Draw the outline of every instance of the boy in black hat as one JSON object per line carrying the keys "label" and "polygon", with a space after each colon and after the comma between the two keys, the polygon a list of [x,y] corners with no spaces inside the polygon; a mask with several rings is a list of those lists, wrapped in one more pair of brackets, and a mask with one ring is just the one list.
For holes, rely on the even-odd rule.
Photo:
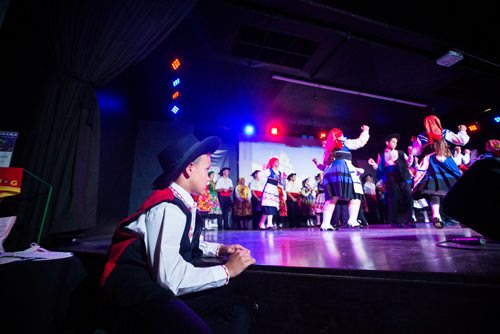
{"label": "boy in black hat", "polygon": [[[412,150],[409,148],[409,157],[402,150],[396,150],[397,144],[400,138],[399,134],[391,134],[386,137],[385,142],[386,147],[383,154],[379,154],[376,163],[373,158],[368,159],[368,164],[372,166],[376,171],[376,178],[383,181],[386,187],[386,196],[388,208],[388,222],[396,227],[416,227],[415,223],[412,218],[413,209],[412,191],[411,186],[412,180],[410,172],[408,167],[412,165],[413,159]],[[404,213],[404,221],[399,220],[399,213]]]}
{"label": "boy in black hat", "polygon": [[[191,134],[186,134],[169,144],[158,156],[163,172],[153,183],[154,191],[137,212],[120,223],[114,235],[109,255],[101,281],[102,309],[103,316],[108,332],[147,333],[170,332],[175,333],[249,332],[248,314],[232,303],[227,288],[221,288],[255,262],[249,250],[238,244],[228,246],[221,244],[199,241],[204,221],[196,211],[197,206],[191,194],[202,195],[208,181],[208,171],[211,161],[210,156],[220,144],[220,139],[212,136],[200,142]],[[226,264],[207,267],[196,267],[192,264],[199,256],[228,256]]]}

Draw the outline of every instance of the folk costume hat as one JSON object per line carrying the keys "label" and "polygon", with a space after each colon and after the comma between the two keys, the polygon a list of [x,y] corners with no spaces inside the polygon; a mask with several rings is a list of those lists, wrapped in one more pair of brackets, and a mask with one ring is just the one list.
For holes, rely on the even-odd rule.
{"label": "folk costume hat", "polygon": [[391,133],[391,134],[386,136],[381,144],[384,147],[386,147],[388,141],[391,141],[392,138],[396,138],[398,141],[399,144],[399,139],[402,137],[398,134],[400,133]]}
{"label": "folk costume hat", "polygon": [[399,142],[400,138],[400,134],[396,133],[392,133],[394,134],[390,134],[385,137],[385,139],[384,144],[386,141],[390,141],[392,138],[396,138]]}
{"label": "folk costume hat", "polygon": [[256,174],[260,172],[260,170],[255,170],[251,175],[254,179],[256,175]]}
{"label": "folk costume hat", "polygon": [[177,137],[164,148],[158,155],[158,159],[163,171],[163,173],[154,181],[152,185],[154,189],[160,189],[168,187],[184,170],[188,165],[201,155],[215,152],[219,146],[221,141],[219,137],[212,136],[200,141],[191,133],[187,133]]}
{"label": "folk costume hat", "polygon": [[219,175],[222,176],[223,176],[223,172],[226,170],[230,170],[230,168],[228,167],[224,167],[220,170]]}

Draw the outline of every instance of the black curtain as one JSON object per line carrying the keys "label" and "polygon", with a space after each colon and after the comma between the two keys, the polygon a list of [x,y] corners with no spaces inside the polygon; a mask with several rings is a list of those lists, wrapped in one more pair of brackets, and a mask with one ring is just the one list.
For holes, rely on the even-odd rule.
{"label": "black curtain", "polygon": [[[7,39],[14,46],[22,46],[25,54],[20,55],[18,50],[9,60],[18,63],[19,73],[25,74],[21,79],[12,73],[11,86],[24,91],[16,97],[33,98],[36,102],[21,108],[22,103],[17,99],[10,99],[6,106],[17,119],[8,127],[0,130],[20,131],[20,139],[13,155],[18,157],[16,167],[24,167],[53,186],[53,197],[48,210],[44,234],[53,234],[90,229],[96,226],[100,130],[100,115],[95,89],[103,86],[130,66],[138,62],[151,52],[175,27],[189,12],[195,4],[194,0],[155,1],[151,0],[39,0],[30,2],[33,6],[27,6],[25,2],[13,1],[13,6],[30,11],[30,15],[17,14],[22,18],[37,22],[10,22],[20,30],[26,30],[27,25],[34,30],[16,35],[16,28],[6,28],[11,37]],[[24,199],[19,205],[17,223],[25,226],[20,242],[24,244],[34,240],[40,226],[48,188],[25,174],[23,189]],[[29,60],[31,65],[19,64]],[[9,9],[6,20],[6,26],[9,22]],[[25,43],[18,40],[27,36]],[[32,52],[31,57],[25,52]],[[39,66],[32,65],[37,62]]]}

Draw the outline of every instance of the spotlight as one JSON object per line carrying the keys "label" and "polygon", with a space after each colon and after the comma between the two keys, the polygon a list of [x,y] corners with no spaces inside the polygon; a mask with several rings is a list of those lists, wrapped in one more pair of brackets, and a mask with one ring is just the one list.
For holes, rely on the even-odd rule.
{"label": "spotlight", "polygon": [[174,94],[172,95],[172,99],[174,99],[178,98],[180,94],[179,91],[178,91],[174,92]]}
{"label": "spotlight", "polygon": [[255,133],[255,129],[253,125],[246,125],[244,128],[244,133],[248,136],[250,136],[254,134]]}
{"label": "spotlight", "polygon": [[327,138],[327,132],[323,131],[322,130],[319,134],[319,139],[323,139],[322,140]]}
{"label": "spotlight", "polygon": [[272,127],[271,130],[271,135],[278,135],[279,133],[279,131],[277,127]]}
{"label": "spotlight", "polygon": [[462,54],[460,52],[449,50],[449,51],[439,58],[436,61],[437,64],[445,67],[449,67],[452,66],[460,61],[464,58]]}
{"label": "spotlight", "polygon": [[177,58],[172,61],[171,66],[173,70],[177,70],[181,65],[181,63],[179,59]]}
{"label": "spotlight", "polygon": [[172,86],[175,87],[180,84],[180,78],[175,79],[172,83]]}
{"label": "spotlight", "polygon": [[479,124],[477,122],[475,123],[467,126],[467,127],[470,132],[475,132],[479,130],[480,128]]}
{"label": "spotlight", "polygon": [[498,117],[494,117],[494,120],[496,123],[500,123],[500,116],[496,116]]}
{"label": "spotlight", "polygon": [[180,107],[179,109],[178,107],[174,105],[171,110],[172,112],[172,113],[176,114],[180,111]]}

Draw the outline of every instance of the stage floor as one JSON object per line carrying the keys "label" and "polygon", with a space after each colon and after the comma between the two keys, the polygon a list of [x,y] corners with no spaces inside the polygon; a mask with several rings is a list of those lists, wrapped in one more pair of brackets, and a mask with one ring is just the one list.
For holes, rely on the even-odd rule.
{"label": "stage floor", "polygon": [[[256,260],[256,267],[263,270],[280,268],[290,270],[317,269],[326,270],[330,269],[341,270],[422,273],[446,273],[470,276],[495,277],[500,278],[500,243],[488,241],[485,245],[475,244],[464,244],[450,241],[459,238],[473,238],[481,236],[469,228],[463,228],[458,225],[447,226],[442,229],[436,229],[429,223],[418,223],[416,228],[393,228],[388,225],[372,225],[364,229],[343,228],[337,231],[321,231],[317,228],[297,228],[270,230],[203,231],[205,240],[230,244],[238,243],[250,249]],[[106,254],[111,238],[111,234],[105,235],[82,236],[59,248],[77,253],[95,253]]]}

